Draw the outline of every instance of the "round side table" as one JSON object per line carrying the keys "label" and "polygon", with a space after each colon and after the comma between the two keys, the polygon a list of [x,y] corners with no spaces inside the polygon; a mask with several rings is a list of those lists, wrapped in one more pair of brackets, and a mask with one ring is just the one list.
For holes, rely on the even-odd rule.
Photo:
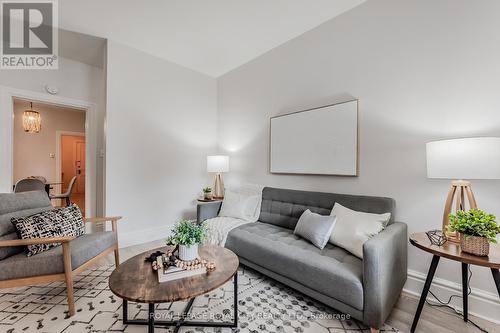
{"label": "round side table", "polygon": [[441,257],[459,262],[462,264],[462,285],[463,307],[463,318],[466,323],[468,320],[468,273],[469,265],[476,265],[490,268],[496,285],[497,290],[500,297],[500,246],[495,244],[491,244],[489,257],[480,257],[462,252],[459,244],[448,241],[444,244],[440,246],[431,244],[426,234],[424,232],[412,234],[409,239],[411,244],[424,251],[431,253],[433,256],[424,286],[410,332],[414,333],[424,305],[438,264]]}

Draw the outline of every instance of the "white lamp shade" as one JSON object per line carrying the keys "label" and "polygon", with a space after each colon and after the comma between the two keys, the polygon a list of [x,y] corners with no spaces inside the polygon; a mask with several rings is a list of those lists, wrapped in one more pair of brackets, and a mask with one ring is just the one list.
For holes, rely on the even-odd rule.
{"label": "white lamp shade", "polygon": [[480,137],[476,138],[468,138],[445,140],[430,142],[426,144],[427,164],[427,174],[428,178],[460,179],[500,179],[500,138],[494,137]]}
{"label": "white lamp shade", "polygon": [[217,173],[228,172],[229,170],[229,156],[221,155],[215,155],[211,156],[207,156],[207,172]]}

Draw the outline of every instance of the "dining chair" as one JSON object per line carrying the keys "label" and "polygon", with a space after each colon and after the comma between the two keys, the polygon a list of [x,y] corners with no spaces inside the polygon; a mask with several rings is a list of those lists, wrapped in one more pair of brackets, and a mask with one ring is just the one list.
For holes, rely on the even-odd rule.
{"label": "dining chair", "polygon": [[65,193],[52,195],[49,196],[51,200],[54,199],[64,199],[66,202],[66,206],[72,205],[71,204],[70,197],[74,189],[75,184],[77,179],[77,176],[74,176],[70,181],[67,191]]}
{"label": "dining chair", "polygon": [[45,183],[38,179],[32,178],[25,178],[20,180],[15,184],[14,189],[14,193],[17,193],[31,191],[45,191]]}
{"label": "dining chair", "polygon": [[43,183],[47,183],[47,179],[43,176],[30,176],[26,178],[33,179],[37,179],[43,182]]}

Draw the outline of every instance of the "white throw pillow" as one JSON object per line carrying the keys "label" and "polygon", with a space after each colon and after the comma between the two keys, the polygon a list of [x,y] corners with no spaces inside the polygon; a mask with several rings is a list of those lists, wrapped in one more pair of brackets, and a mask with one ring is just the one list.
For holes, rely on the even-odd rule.
{"label": "white throw pillow", "polygon": [[231,217],[241,219],[247,221],[253,222],[253,218],[255,214],[256,207],[260,201],[260,197],[257,195],[247,195],[243,193],[235,192],[231,190],[226,190],[220,211],[218,216],[223,217]]}
{"label": "white throw pillow", "polygon": [[336,216],[336,223],[330,237],[330,243],[343,248],[359,258],[363,258],[363,244],[370,239],[382,231],[387,225],[391,217],[391,213],[377,214],[354,211],[339,204],[336,202],[330,214]]}

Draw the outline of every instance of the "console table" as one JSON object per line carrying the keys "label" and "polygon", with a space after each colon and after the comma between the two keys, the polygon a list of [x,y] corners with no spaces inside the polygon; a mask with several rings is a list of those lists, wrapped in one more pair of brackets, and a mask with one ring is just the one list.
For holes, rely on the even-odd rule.
{"label": "console table", "polygon": [[438,264],[441,257],[460,262],[462,267],[462,286],[463,308],[463,318],[466,323],[468,320],[468,271],[469,265],[476,265],[490,268],[496,285],[497,290],[500,297],[500,246],[495,244],[490,244],[490,254],[486,257],[480,257],[462,252],[459,244],[448,241],[441,246],[433,245],[430,241],[425,233],[415,233],[410,236],[410,243],[420,249],[432,254],[433,256],[424,286],[411,329],[411,333],[415,332],[416,327],[424,305]]}

